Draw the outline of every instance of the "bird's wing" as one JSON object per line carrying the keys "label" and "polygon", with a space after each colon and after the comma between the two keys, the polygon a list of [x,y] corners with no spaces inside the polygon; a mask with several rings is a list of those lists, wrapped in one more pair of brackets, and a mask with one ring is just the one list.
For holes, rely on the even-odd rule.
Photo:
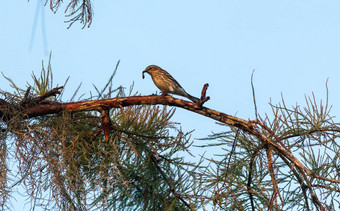
{"label": "bird's wing", "polygon": [[179,87],[183,89],[181,85],[166,71],[164,69],[164,73],[166,76],[167,77],[171,80]]}

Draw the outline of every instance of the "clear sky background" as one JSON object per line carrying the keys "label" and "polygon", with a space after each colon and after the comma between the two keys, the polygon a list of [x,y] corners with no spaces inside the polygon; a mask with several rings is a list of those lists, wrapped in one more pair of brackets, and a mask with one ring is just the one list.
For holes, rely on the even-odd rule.
{"label": "clear sky background", "polygon": [[[37,0],[23,1],[2,1],[0,9],[0,70],[20,86],[31,80],[31,72],[39,74],[41,70],[41,61],[48,63],[49,51],[52,51],[52,66],[55,84],[62,85],[69,75],[70,79],[65,91],[64,100],[69,98],[79,84],[83,83],[80,93],[94,92],[93,84],[102,88],[112,73],[118,60],[122,60],[114,81],[117,87],[122,85],[128,88],[134,81],[134,90],[143,95],[155,93],[157,89],[149,76],[142,80],[142,71],[150,64],[157,64],[172,74],[189,94],[199,97],[203,84],[210,83],[207,94],[212,98],[204,106],[246,119],[255,119],[250,81],[251,73],[255,69],[254,82],[259,114],[270,113],[269,99],[275,104],[280,101],[282,92],[287,105],[304,104],[304,97],[314,92],[317,99],[326,99],[326,90],[325,85],[328,77],[329,103],[333,105],[333,115],[338,116],[340,104],[339,98],[340,82],[340,0],[258,0],[213,0],[209,1],[197,0],[129,0],[102,0],[93,2],[94,14],[93,22],[90,28],[81,29],[82,25],[75,23],[69,30],[63,13],[65,6],[61,7],[55,14],[50,11],[48,6],[38,11]],[[192,138],[201,138],[224,129],[212,120],[178,108],[173,120],[181,123],[184,131],[194,130]],[[10,91],[8,82],[0,75],[0,89]],[[46,43],[42,34],[42,19],[45,23]],[[34,29],[36,14],[38,18]]]}

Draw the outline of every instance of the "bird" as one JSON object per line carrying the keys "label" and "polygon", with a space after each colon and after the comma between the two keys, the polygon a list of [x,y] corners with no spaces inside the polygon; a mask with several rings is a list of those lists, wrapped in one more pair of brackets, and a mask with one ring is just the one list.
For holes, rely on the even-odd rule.
{"label": "bird", "polygon": [[196,103],[200,103],[200,99],[193,96],[187,93],[177,81],[166,71],[160,67],[156,65],[150,65],[142,72],[142,76],[143,80],[145,78],[144,74],[145,72],[149,74],[150,74],[155,85],[162,91],[162,95],[166,95],[169,93],[185,97]]}

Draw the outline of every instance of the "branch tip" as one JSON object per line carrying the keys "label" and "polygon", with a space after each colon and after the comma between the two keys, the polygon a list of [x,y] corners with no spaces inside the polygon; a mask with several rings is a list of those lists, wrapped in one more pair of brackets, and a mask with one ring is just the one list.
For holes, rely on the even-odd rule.
{"label": "branch tip", "polygon": [[199,107],[200,106],[201,107],[206,101],[210,100],[210,97],[208,96],[206,96],[206,92],[208,87],[209,87],[209,84],[207,83],[205,84],[204,84],[201,94],[201,98],[199,102],[197,103]]}

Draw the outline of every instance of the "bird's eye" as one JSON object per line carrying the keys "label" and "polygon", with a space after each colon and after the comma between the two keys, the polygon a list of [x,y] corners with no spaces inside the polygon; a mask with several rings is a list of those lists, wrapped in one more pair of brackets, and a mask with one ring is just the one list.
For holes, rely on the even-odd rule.
{"label": "bird's eye", "polygon": [[149,68],[147,69],[150,70],[153,68],[151,67]]}

